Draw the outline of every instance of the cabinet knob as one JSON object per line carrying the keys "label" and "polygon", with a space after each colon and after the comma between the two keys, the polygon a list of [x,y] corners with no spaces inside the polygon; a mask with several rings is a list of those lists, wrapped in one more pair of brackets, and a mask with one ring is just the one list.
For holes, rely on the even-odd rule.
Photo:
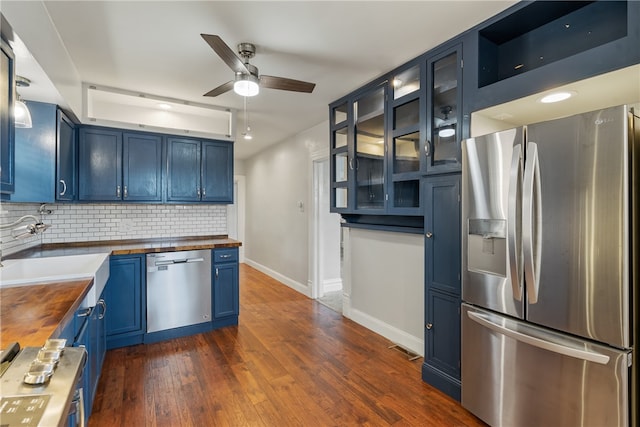
{"label": "cabinet knob", "polygon": [[427,238],[432,238],[433,236],[434,235],[430,232],[428,232],[425,234]]}
{"label": "cabinet knob", "polygon": [[432,323],[428,323],[425,325],[427,330],[431,330],[433,326]]}

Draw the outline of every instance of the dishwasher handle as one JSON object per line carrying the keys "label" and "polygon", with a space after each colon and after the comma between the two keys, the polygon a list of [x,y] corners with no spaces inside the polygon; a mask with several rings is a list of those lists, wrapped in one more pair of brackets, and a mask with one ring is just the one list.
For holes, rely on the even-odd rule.
{"label": "dishwasher handle", "polygon": [[200,257],[198,258],[188,258],[172,260],[165,260],[157,261],[155,262],[155,266],[164,266],[178,264],[191,263],[200,262],[204,262],[204,258]]}

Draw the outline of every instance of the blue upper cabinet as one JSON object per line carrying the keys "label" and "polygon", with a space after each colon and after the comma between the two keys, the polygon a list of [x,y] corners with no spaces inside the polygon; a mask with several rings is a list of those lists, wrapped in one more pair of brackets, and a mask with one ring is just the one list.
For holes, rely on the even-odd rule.
{"label": "blue upper cabinet", "polygon": [[477,27],[468,36],[469,45],[478,47],[465,52],[465,103],[467,111],[474,111],[527,96],[556,87],[640,63],[640,1],[537,1],[533,2],[520,2]]}
{"label": "blue upper cabinet", "polygon": [[10,197],[10,202],[36,202],[47,203],[54,202],[55,196],[54,186],[56,170],[57,109],[57,105],[30,101],[25,101],[31,114],[33,124],[32,128],[15,128],[15,187],[14,192]]}
{"label": "blue upper cabinet", "polygon": [[93,128],[81,128],[79,140],[79,201],[118,201],[122,199],[123,186],[122,181],[122,133],[117,131]]}
{"label": "blue upper cabinet", "polygon": [[200,201],[201,191],[201,141],[197,140],[182,138],[168,138],[167,143],[168,171],[167,181],[168,185],[167,194],[167,201],[195,202]]}
{"label": "blue upper cabinet", "polygon": [[233,203],[233,146],[231,142],[215,141],[203,141],[185,138],[176,138],[168,137],[167,142],[167,201],[174,202],[192,202]]}
{"label": "blue upper cabinet", "polygon": [[56,183],[55,198],[59,201],[72,201],[77,199],[77,141],[75,125],[71,121],[59,108],[57,114],[57,128]]}
{"label": "blue upper cabinet", "polygon": [[123,133],[123,151],[122,164],[123,178],[122,201],[162,201],[162,136],[151,134]]}
{"label": "blue upper cabinet", "polygon": [[383,83],[369,90],[354,101],[354,154],[351,158],[355,159],[350,166],[355,170],[353,182],[355,186],[353,193],[355,197],[355,211],[363,213],[384,213],[387,205],[387,189],[385,175],[385,150],[386,140],[385,117],[386,110],[385,103],[387,92],[387,83]]}
{"label": "blue upper cabinet", "polygon": [[15,162],[14,153],[15,142],[14,137],[14,118],[13,109],[15,92],[14,87],[15,86],[14,73],[15,68],[13,51],[9,45],[4,39],[0,39],[0,192],[3,196],[14,192],[14,166]]}
{"label": "blue upper cabinet", "polygon": [[388,206],[390,212],[408,215],[421,215],[421,204],[420,179],[426,168],[424,121],[419,118],[425,117],[425,92],[422,88],[422,68],[419,62],[414,61],[406,67],[399,70],[393,74],[390,87],[388,125],[389,132],[388,159]]}
{"label": "blue upper cabinet", "polygon": [[233,147],[231,143],[223,142],[204,141],[202,144],[202,190],[201,197],[202,201],[224,203],[233,203]]}
{"label": "blue upper cabinet", "polygon": [[427,161],[426,174],[456,172],[461,170],[461,150],[460,143],[462,136],[462,49],[460,44],[455,46],[427,59],[427,117],[426,126],[427,140],[425,146],[425,154]]}
{"label": "blue upper cabinet", "polygon": [[162,202],[162,137],[154,134],[131,132],[124,132],[100,128],[84,127],[80,130],[79,143],[79,183],[80,190],[79,201],[119,201],[142,202]]}
{"label": "blue upper cabinet", "polygon": [[352,170],[349,165],[352,161],[352,153],[350,149],[352,145],[351,139],[353,134],[352,127],[352,103],[347,100],[343,100],[338,103],[330,107],[330,177],[330,204],[332,212],[343,213],[349,213],[352,209],[351,192],[349,186],[352,174]]}

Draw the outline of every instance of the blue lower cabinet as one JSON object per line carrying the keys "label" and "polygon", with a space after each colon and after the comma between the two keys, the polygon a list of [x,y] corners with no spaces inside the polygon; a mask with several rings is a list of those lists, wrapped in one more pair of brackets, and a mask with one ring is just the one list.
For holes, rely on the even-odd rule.
{"label": "blue lower cabinet", "polygon": [[79,309],[76,313],[74,321],[75,336],[73,346],[86,348],[87,354],[87,360],[82,375],[82,383],[85,418],[85,425],[90,417],[105,354],[106,352],[106,341],[104,323],[106,316],[104,301],[101,297],[96,307],[83,308]]}
{"label": "blue lower cabinet", "polygon": [[460,297],[433,289],[428,289],[426,297],[427,301],[425,309],[426,320],[425,329],[425,352],[422,373],[423,380],[454,398],[460,401],[460,351],[461,347],[460,340]]}
{"label": "blue lower cabinet", "polygon": [[109,349],[142,343],[146,329],[146,312],[145,307],[146,299],[145,294],[146,290],[145,259],[145,255],[123,255],[110,257],[110,276],[105,288],[105,300],[109,311],[106,321],[106,344]]}
{"label": "blue lower cabinet", "polygon": [[213,289],[212,296],[213,300],[212,302],[214,323],[214,327],[218,327],[237,324],[239,312],[239,281],[238,258],[238,247],[234,248],[213,249],[213,264],[212,285]]}

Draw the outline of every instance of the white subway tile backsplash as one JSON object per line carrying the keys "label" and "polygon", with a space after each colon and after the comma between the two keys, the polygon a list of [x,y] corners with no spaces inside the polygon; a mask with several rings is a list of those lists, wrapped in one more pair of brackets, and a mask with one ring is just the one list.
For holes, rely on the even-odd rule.
{"label": "white subway tile backsplash", "polygon": [[[59,203],[46,205],[53,213],[43,216],[43,222],[52,225],[45,233],[23,240],[15,240],[11,235],[11,230],[2,230],[1,239],[3,254],[6,255],[44,243],[52,243],[75,242],[93,240],[111,240],[198,236],[227,234],[227,205],[184,205],[172,206],[168,205],[94,204],[79,204]],[[24,215],[37,215],[39,204],[3,203],[0,208],[0,219],[2,224],[10,223]]]}

